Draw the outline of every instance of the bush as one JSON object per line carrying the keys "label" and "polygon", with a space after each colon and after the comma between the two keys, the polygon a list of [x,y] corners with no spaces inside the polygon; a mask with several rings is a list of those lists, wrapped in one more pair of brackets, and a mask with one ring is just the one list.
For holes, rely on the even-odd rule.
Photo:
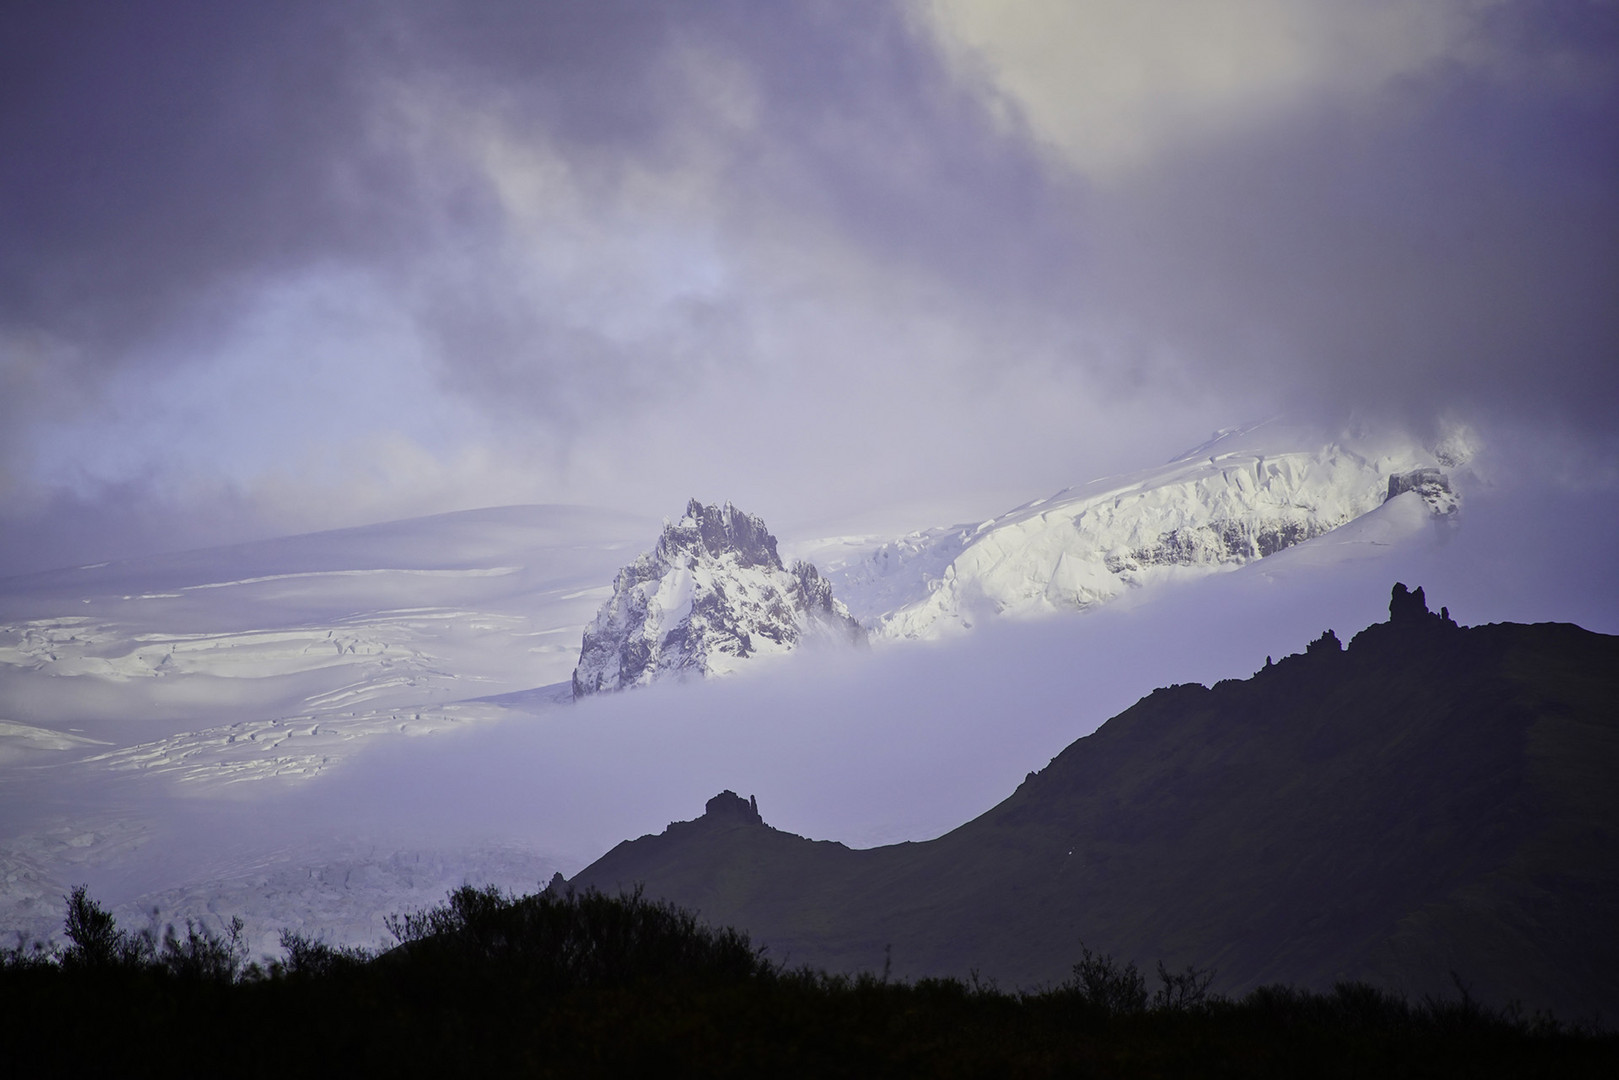
{"label": "bush", "polygon": [[1081,960],[1073,966],[1071,979],[1063,985],[1062,989],[1072,992],[1093,1009],[1109,1016],[1144,1012],[1148,1002],[1145,980],[1133,962],[1121,966],[1111,955],[1096,953],[1081,943]]}
{"label": "bush", "polygon": [[357,969],[374,958],[369,950],[356,947],[337,947],[317,938],[313,939],[288,929],[282,929],[279,942],[287,957],[281,964],[272,965],[271,974],[319,977],[329,976],[339,971]]}
{"label": "bush", "polygon": [[243,922],[238,916],[231,920],[225,937],[218,936],[190,918],[186,919],[186,935],[181,939],[172,924],[166,929],[159,961],[164,970],[178,978],[230,983],[250,971],[246,963],[246,947],[241,937]]}
{"label": "bush", "polygon": [[56,959],[43,941],[36,940],[31,942],[19,932],[17,945],[0,950],[0,971],[34,969],[50,967]]}
{"label": "bush", "polygon": [[1083,947],[1071,978],[1048,992],[1004,992],[977,979],[894,980],[885,973],[834,974],[774,968],[736,931],[713,929],[682,909],[631,895],[545,893],[521,898],[465,885],[439,905],[389,920],[399,946],[378,956],[283,932],[286,959],[263,974],[242,966],[241,923],[218,936],[195,924],[129,936],[79,888],[69,900],[69,948],[53,955],[18,947],[0,954],[0,1039],[15,1075],[171,1075],[188,1069],[231,1075],[507,1074],[524,1075],[925,1075],[1110,1076],[1231,1075],[1614,1076],[1619,1038],[1493,1012],[1471,999],[1412,1001],[1365,984],[1343,983],[1326,994],[1282,986],[1261,988],[1236,1001],[1208,994],[1212,972],[1157,966],[1157,992],[1135,966]]}
{"label": "bush", "polygon": [[119,928],[113,915],[87,896],[87,886],[80,885],[70,890],[63,930],[70,944],[56,956],[63,969],[89,971],[133,970],[160,971],[176,978],[230,983],[259,970],[247,964],[242,919],[234,917],[222,937],[188,917],[183,937],[171,923],[160,938],[154,926],[133,935]]}
{"label": "bush", "polygon": [[1151,1010],[1161,1012],[1191,1011],[1204,1008],[1221,999],[1209,997],[1209,988],[1215,975],[1214,970],[1189,965],[1183,972],[1170,972],[1160,960],[1156,967],[1161,986],[1149,997],[1145,978],[1132,961],[1121,965],[1112,955],[1094,952],[1081,942],[1081,960],[1073,966],[1071,978],[1058,988],[1059,992],[1075,995],[1088,1006],[1108,1016],[1139,1014]]}
{"label": "bush", "polygon": [[521,970],[524,979],[539,989],[558,991],[664,978],[745,977],[772,971],[744,934],[728,928],[717,931],[700,922],[695,915],[669,904],[645,900],[640,890],[614,897],[595,891],[560,894],[546,892],[521,898],[508,896],[492,885],[480,889],[466,884],[451,893],[446,904],[387,919],[387,927],[413,961],[438,967],[474,965]]}
{"label": "bush", "polygon": [[1200,1009],[1212,1003],[1207,991],[1216,973],[1213,969],[1201,969],[1189,964],[1183,972],[1171,973],[1160,960],[1157,965],[1157,972],[1162,985],[1154,994],[1152,1003],[1153,1009],[1161,1011],[1186,1011]]}
{"label": "bush", "polygon": [[80,885],[73,888],[68,896],[64,932],[70,943],[60,954],[59,960],[65,969],[106,970],[119,967],[137,967],[151,962],[155,953],[152,934],[148,932],[134,935],[128,934],[117,927],[114,917],[87,895],[87,886]]}

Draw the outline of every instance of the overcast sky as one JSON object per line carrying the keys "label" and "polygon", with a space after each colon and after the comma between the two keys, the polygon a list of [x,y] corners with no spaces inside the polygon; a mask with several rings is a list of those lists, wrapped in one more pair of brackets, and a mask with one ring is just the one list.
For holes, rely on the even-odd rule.
{"label": "overcast sky", "polygon": [[13,0],[0,23],[0,573],[481,505],[562,500],[674,515],[688,496],[733,500],[777,526],[913,500],[996,503],[1158,461],[1223,426],[1276,413],[1430,427],[1446,415],[1553,450],[1568,481],[1614,492],[1619,460],[1619,6],[1607,0],[1130,0],[631,2],[86,3]]}

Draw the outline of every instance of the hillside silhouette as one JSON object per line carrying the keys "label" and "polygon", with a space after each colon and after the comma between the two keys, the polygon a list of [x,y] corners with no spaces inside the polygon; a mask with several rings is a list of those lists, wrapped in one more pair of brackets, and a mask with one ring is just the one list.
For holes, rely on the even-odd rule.
{"label": "hillside silhouette", "polygon": [[1214,968],[1216,991],[1235,995],[1273,982],[1320,989],[1353,979],[1411,996],[1454,994],[1458,975],[1481,1002],[1555,1010],[1562,1017],[1619,1017],[1619,704],[1619,639],[1565,624],[1462,626],[1428,609],[1422,590],[1395,586],[1390,620],[1361,630],[1345,649],[1330,629],[1301,653],[1267,665],[1248,679],[1160,688],[1069,747],[986,814],[935,840],[858,850],[769,828],[751,803],[723,792],[699,818],[620,845],[558,888],[634,888],[744,930],[780,960],[841,972],[888,970],[900,978],[978,975],[1014,987],[1054,986],[1069,974],[1083,943],[1125,959]]}

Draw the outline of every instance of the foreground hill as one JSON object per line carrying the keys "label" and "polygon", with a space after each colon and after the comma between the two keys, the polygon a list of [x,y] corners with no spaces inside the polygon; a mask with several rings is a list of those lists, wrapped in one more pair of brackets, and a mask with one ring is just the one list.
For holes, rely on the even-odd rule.
{"label": "foreground hill", "polygon": [[1162,688],[1067,749],[990,812],[936,840],[859,851],[770,829],[747,802],[721,795],[701,818],[619,846],[567,883],[610,890],[636,883],[719,924],[743,927],[779,959],[843,970],[891,969],[899,977],[978,974],[1012,985],[1050,984],[1064,978],[1086,945],[1139,961],[1211,965],[1225,993],[1279,981],[1321,988],[1343,979],[1362,979],[1408,994],[1454,992],[1453,970],[1481,1000],[1555,1009],[1562,1016],[1619,1015],[1619,744],[1619,639],[1564,624],[1457,626],[1398,586],[1389,622],[1368,627],[1344,650],[1332,633],[1246,680]]}

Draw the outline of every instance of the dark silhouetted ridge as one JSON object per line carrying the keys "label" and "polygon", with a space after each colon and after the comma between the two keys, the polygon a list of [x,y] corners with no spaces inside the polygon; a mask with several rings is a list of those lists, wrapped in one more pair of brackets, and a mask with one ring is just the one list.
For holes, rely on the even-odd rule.
{"label": "dark silhouetted ridge", "polygon": [[1619,639],[1565,624],[1460,626],[1402,583],[1392,591],[1389,621],[1365,628],[1344,647],[1333,632],[1246,679],[1161,688],[1066,749],[998,806],[939,839],[861,851],[782,833],[740,812],[741,798],[721,794],[702,818],[618,847],[572,880],[610,890],[630,883],[749,933],[777,956],[838,970],[880,970],[889,956],[896,976],[981,974],[1011,985],[1049,984],[1064,978],[1084,943],[1128,959],[1212,966],[1225,993],[1278,981],[1322,989],[1356,978],[1412,995],[1452,993],[1457,971],[1482,1001],[1551,1008],[1567,1017],[1619,1011],[1619,668]]}

